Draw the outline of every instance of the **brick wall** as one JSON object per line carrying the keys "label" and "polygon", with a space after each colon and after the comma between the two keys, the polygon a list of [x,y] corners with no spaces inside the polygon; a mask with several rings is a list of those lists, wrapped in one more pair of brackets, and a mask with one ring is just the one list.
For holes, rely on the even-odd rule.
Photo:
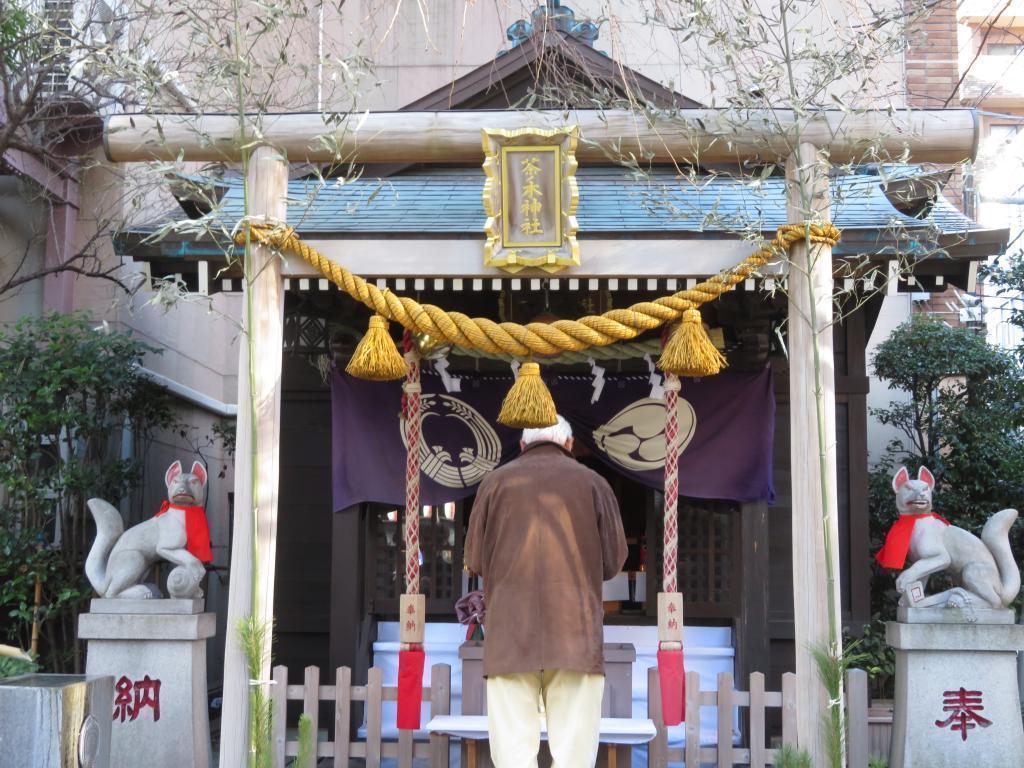
{"label": "brick wall", "polygon": [[[905,56],[905,83],[908,107],[931,108],[961,107],[957,87],[960,76],[958,58],[957,17],[956,0],[941,0],[911,26],[908,32]],[[962,171],[957,169],[943,189],[943,194],[953,205],[962,210],[964,181]],[[910,12],[911,8],[921,8],[921,0],[907,0],[905,7]]]}
{"label": "brick wall", "polygon": [[[959,100],[955,92],[959,76],[957,30],[956,0],[943,0],[932,7],[927,15],[916,21],[908,33],[905,61],[907,101],[909,106],[925,108],[941,108],[953,93],[949,106],[959,106]],[[910,0],[906,7],[919,7],[920,0]]]}

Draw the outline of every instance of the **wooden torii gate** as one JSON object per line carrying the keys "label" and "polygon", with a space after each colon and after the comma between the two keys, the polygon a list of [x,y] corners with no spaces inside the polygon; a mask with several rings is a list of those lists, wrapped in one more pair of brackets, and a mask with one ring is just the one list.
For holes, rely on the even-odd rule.
{"label": "wooden torii gate", "polygon": [[[483,161],[480,129],[579,126],[578,158],[582,162],[607,162],[607,149],[657,162],[735,163],[750,159],[786,163],[787,219],[794,223],[829,218],[827,164],[850,162],[866,156],[952,164],[975,157],[979,122],[974,110],[932,110],[892,114],[885,111],[859,113],[825,112],[801,124],[789,111],[749,112],[750,131],[739,131],[716,110],[692,109],[650,122],[648,116],[623,110],[587,111],[518,111],[384,112],[335,116],[300,114],[252,116],[244,128],[237,117],[177,114],[112,116],[105,121],[104,142],[108,158],[116,163],[156,160],[240,161],[243,151],[251,152],[247,191],[252,218],[285,221],[288,162],[330,163],[339,156],[362,163],[424,162],[447,163]],[[791,249],[789,280],[789,341],[792,453],[792,553],[797,691],[798,745],[812,754],[816,767],[825,765],[819,720],[829,704],[808,649],[828,643],[830,619],[839,627],[838,536],[831,250],[822,245],[809,250],[800,242]],[[249,251],[251,283],[244,287],[245,326],[253,345],[241,347],[235,482],[235,510],[228,610],[220,768],[236,768],[247,763],[248,697],[251,683],[235,626],[247,614],[267,623],[272,619],[279,473],[280,392],[284,295],[281,261],[268,247],[253,244]],[[835,580],[830,601],[826,581],[826,551],[830,552]],[[268,679],[270,661],[268,643],[257,678]],[[758,125],[782,126],[783,130],[767,136],[757,130]],[[808,436],[820,450],[808,452],[797,436]],[[817,411],[820,403],[825,426],[819,433]],[[826,549],[825,520],[829,521],[831,546]],[[823,465],[828,482],[822,490],[819,470]]]}

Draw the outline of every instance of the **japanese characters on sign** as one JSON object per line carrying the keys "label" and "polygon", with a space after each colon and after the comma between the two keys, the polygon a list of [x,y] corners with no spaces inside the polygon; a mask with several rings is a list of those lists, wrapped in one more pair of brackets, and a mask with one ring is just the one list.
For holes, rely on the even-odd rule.
{"label": "japanese characters on sign", "polygon": [[683,638],[683,598],[681,593],[676,592],[672,593],[658,593],[658,635],[659,643],[681,643]]}
{"label": "japanese characters on sign", "polygon": [[488,217],[484,228],[488,236],[485,246],[485,264],[514,272],[532,266],[551,272],[579,264],[575,213],[578,201],[578,189],[575,178],[576,162],[574,154],[578,131],[573,127],[565,129],[484,130],[485,169],[484,205]]}
{"label": "japanese characters on sign", "polygon": [[943,692],[943,711],[949,713],[945,719],[935,719],[935,726],[939,728],[948,728],[952,731],[960,733],[961,740],[966,741],[970,730],[977,728],[988,728],[993,722],[978,714],[985,709],[983,702],[983,693],[979,691],[972,691],[961,687],[957,690],[949,690]]}
{"label": "japanese characters on sign", "polygon": [[402,594],[399,603],[400,623],[400,642],[404,644],[418,645],[423,643],[425,634],[425,597],[421,594]]}
{"label": "japanese characters on sign", "polygon": [[405,609],[406,618],[404,627],[407,632],[415,632],[418,625],[416,620],[417,616],[417,609],[415,605],[410,602]]}
{"label": "japanese characters on sign", "polygon": [[147,674],[140,680],[132,680],[126,676],[122,675],[115,684],[115,691],[113,717],[114,722],[135,722],[147,708],[154,723],[160,720],[160,697],[161,681],[157,679],[151,679]]}

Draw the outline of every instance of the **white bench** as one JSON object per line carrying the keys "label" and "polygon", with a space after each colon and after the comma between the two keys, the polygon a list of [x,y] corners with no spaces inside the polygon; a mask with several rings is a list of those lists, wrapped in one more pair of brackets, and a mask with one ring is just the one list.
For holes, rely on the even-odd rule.
{"label": "white bench", "polygon": [[[649,743],[656,736],[656,728],[652,719],[630,718],[601,718],[599,729],[599,742],[606,744],[635,745]],[[474,740],[488,740],[488,717],[484,715],[441,715],[431,719],[427,725],[428,732]],[[541,740],[547,740],[547,720],[541,719]]]}
{"label": "white bench", "polygon": [[[467,747],[467,768],[477,768],[477,742],[489,739],[488,722],[487,715],[439,715],[429,720],[427,727],[428,733],[461,738]],[[599,729],[599,743],[607,745],[621,745],[626,746],[646,744],[657,735],[655,724],[651,719],[635,718],[601,718]],[[617,750],[610,747],[607,751],[607,768],[617,768]],[[547,740],[547,727],[546,720],[541,718],[541,740]]]}

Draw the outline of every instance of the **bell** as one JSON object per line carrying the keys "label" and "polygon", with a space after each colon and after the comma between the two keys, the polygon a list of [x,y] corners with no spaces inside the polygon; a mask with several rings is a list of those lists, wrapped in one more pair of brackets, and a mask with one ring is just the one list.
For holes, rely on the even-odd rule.
{"label": "bell", "polygon": [[425,360],[439,360],[447,357],[452,347],[452,345],[441,339],[436,339],[428,334],[422,333],[413,333],[413,342],[421,358]]}

